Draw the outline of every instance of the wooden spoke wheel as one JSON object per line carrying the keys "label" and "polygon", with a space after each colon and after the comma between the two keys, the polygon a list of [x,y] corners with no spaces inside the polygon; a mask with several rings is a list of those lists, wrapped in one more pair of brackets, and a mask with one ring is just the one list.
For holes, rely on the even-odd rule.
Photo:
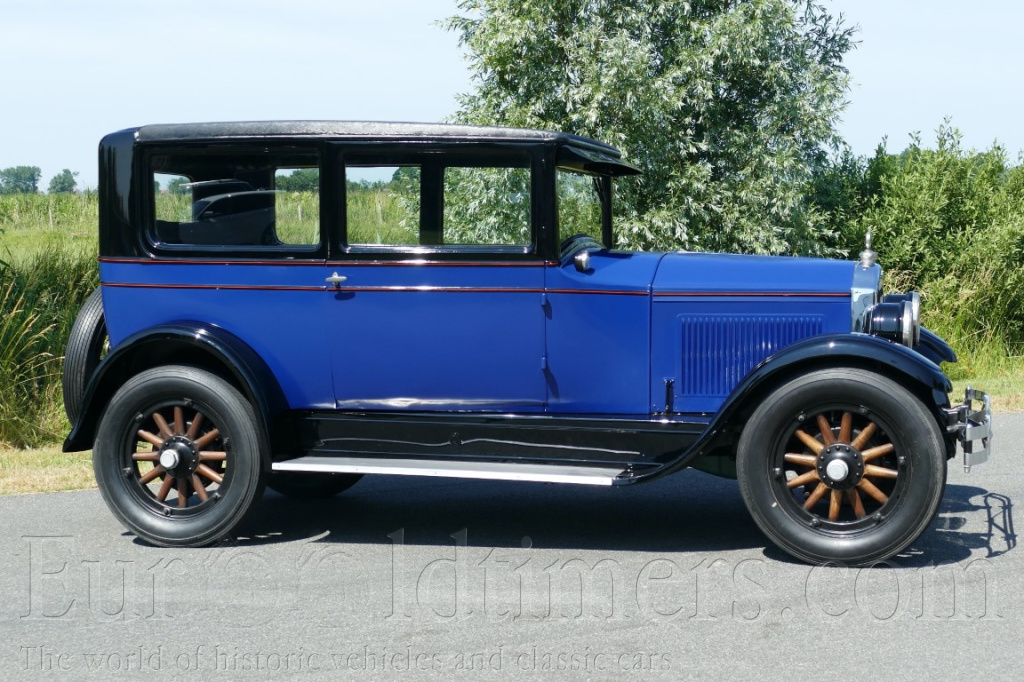
{"label": "wooden spoke wheel", "polygon": [[219,428],[192,405],[176,405],[158,410],[142,420],[142,428],[137,430],[136,450],[130,455],[137,483],[150,493],[159,505],[181,509],[215,503],[220,494],[217,489],[224,483],[227,472],[227,453]]}
{"label": "wooden spoke wheel", "polygon": [[262,492],[263,481],[261,440],[252,408],[236,389],[216,375],[192,367],[170,366],[146,371],[132,378],[113,396],[98,429],[94,453],[94,467],[102,495],[114,514],[132,531],[150,543],[166,546],[200,546],[226,536],[242,519]]}
{"label": "wooden spoke wheel", "polygon": [[815,371],[789,381],[769,394],[748,420],[737,449],[737,472],[744,499],[756,523],[780,548],[808,562],[865,565],[886,559],[906,548],[926,529],[937,510],[945,483],[945,446],[936,418],[915,395],[889,378],[856,368]]}
{"label": "wooden spoke wheel", "polygon": [[780,480],[793,493],[793,499],[810,517],[809,522],[837,524],[837,528],[846,529],[849,524],[866,519],[870,522],[878,521],[873,514],[884,514],[890,498],[898,498],[908,477],[901,477],[901,468],[905,468],[906,456],[899,454],[887,433],[874,418],[860,413],[859,408],[853,406],[804,415],[794,429],[775,468],[784,472]]}

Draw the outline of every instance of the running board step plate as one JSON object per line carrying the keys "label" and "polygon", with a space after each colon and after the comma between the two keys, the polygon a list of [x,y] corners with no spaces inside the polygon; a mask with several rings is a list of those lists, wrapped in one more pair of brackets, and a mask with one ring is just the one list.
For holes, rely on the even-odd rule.
{"label": "running board step plate", "polygon": [[273,472],[306,472],[403,475],[518,481],[569,483],[596,485],[612,485],[615,478],[624,472],[621,468],[576,467],[525,463],[446,461],[428,460],[347,458],[336,457],[307,456],[272,464]]}

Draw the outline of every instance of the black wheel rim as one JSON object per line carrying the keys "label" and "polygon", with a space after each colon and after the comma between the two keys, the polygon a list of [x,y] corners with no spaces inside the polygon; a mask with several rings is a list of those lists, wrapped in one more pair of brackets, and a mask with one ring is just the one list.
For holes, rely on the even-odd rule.
{"label": "black wheel rim", "polygon": [[855,405],[833,404],[807,410],[798,415],[773,443],[768,464],[776,498],[787,513],[813,528],[829,534],[846,535],[862,532],[876,526],[898,511],[906,497],[913,466],[903,439],[884,417]]}
{"label": "black wheel rim", "polygon": [[229,436],[215,412],[190,401],[160,403],[139,412],[126,430],[122,448],[122,470],[129,481],[129,489],[136,499],[152,512],[164,517],[189,517],[204,513],[225,495],[230,486],[232,474]]}

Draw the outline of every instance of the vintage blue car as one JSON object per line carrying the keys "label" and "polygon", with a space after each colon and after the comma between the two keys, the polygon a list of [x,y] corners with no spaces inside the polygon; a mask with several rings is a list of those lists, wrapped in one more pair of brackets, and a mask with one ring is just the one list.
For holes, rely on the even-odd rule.
{"label": "vintage blue car", "polygon": [[968,467],[989,457],[989,397],[969,389],[964,403],[950,406],[951,384],[938,365],[956,360],[950,346],[920,326],[917,293],[883,296],[870,244],[857,262],[695,253],[638,253],[614,249],[613,188],[616,178],[638,172],[613,148],[591,139],[547,131],[429,124],[325,122],[252,122],[145,126],[109,134],[100,142],[100,287],[81,311],[67,351],[64,400],[73,425],[65,451],[92,449],[99,489],[116,518],[142,539],[161,546],[201,546],[230,534],[260,497],[265,484],[289,496],[332,496],[370,473],[609,485],[639,484],[690,466],[737,479],[753,519],[773,543],[812,563],[871,564],[902,551],[927,528],[938,508],[958,440]]}

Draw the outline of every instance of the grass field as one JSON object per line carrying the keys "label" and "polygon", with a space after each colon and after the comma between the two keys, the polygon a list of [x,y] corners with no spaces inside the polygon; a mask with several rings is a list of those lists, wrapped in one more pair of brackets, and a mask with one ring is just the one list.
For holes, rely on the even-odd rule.
{"label": "grass field", "polygon": [[31,493],[96,488],[91,461],[91,452],[79,453],[61,453],[61,445],[57,443],[39,448],[23,449],[8,449],[0,448],[0,495],[7,494]]}

